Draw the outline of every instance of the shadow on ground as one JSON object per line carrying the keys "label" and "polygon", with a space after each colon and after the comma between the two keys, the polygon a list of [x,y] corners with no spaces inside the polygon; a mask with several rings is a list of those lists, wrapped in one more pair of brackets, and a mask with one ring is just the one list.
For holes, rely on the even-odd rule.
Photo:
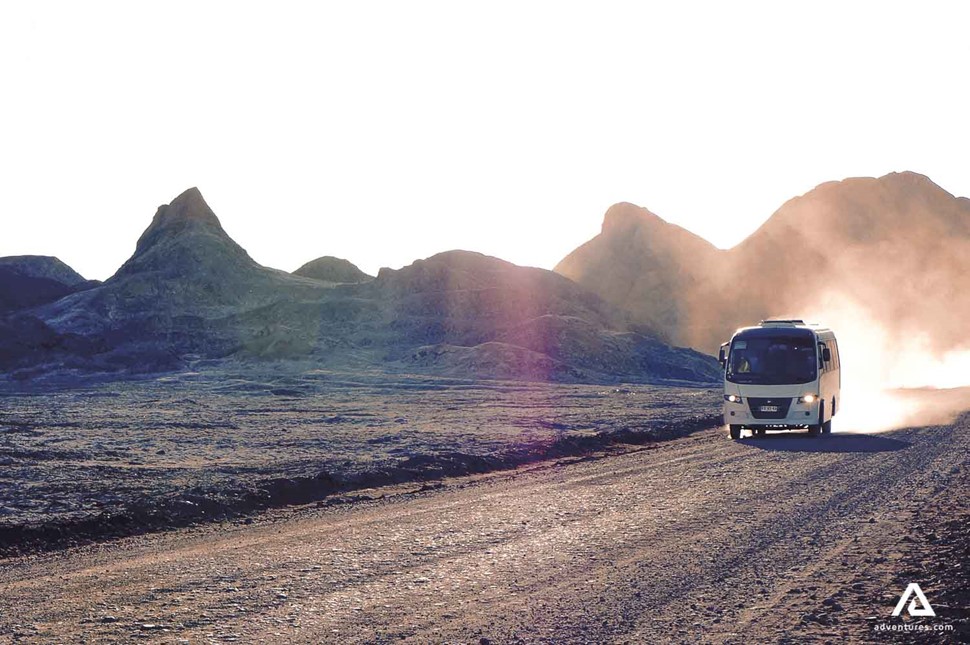
{"label": "shadow on ground", "polygon": [[763,438],[745,437],[740,442],[745,445],[765,450],[793,452],[852,453],[869,453],[896,451],[912,446],[909,442],[881,435],[857,434],[852,433],[811,436],[804,432],[783,432],[769,433]]}

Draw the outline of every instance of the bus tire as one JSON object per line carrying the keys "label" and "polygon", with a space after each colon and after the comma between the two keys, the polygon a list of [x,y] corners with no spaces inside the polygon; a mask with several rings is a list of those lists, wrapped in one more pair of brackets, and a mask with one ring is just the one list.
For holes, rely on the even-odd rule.
{"label": "bus tire", "polygon": [[818,423],[816,424],[809,425],[809,435],[815,437],[813,436],[818,436],[820,432],[824,432],[824,401],[820,403],[819,412]]}
{"label": "bus tire", "polygon": [[732,440],[736,440],[740,439],[741,433],[741,425],[737,424],[729,424],[729,435]]}

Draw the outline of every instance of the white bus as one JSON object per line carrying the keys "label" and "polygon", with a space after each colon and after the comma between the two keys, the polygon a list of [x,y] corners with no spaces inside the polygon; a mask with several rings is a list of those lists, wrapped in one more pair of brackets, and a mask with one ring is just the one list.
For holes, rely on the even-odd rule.
{"label": "white bus", "polygon": [[750,429],[755,437],[763,437],[768,430],[807,429],[812,436],[831,432],[831,421],[840,407],[840,366],[838,346],[834,333],[829,329],[806,324],[801,320],[764,320],[757,326],[738,329],[730,341],[721,346],[719,358],[724,370],[724,420],[732,439],[739,439],[743,429]]}

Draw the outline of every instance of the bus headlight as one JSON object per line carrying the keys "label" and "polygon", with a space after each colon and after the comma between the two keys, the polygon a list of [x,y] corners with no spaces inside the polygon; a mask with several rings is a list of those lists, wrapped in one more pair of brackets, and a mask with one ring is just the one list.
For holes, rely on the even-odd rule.
{"label": "bus headlight", "polygon": [[724,395],[724,400],[729,402],[736,403],[742,403],[743,401],[742,397],[734,394]]}
{"label": "bus headlight", "polygon": [[817,395],[811,394],[807,394],[798,398],[798,403],[809,404],[813,403],[818,399]]}

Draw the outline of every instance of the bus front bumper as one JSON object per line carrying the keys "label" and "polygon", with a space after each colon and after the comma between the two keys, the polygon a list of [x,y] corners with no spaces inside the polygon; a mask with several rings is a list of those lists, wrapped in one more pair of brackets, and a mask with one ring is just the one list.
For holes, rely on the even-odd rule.
{"label": "bus front bumper", "polygon": [[745,398],[740,402],[725,402],[723,406],[724,424],[729,425],[740,425],[748,427],[801,428],[819,423],[819,402],[805,403],[799,402],[798,398],[792,398],[786,414],[781,415],[776,411],[762,411],[759,404],[750,402],[749,398]]}

